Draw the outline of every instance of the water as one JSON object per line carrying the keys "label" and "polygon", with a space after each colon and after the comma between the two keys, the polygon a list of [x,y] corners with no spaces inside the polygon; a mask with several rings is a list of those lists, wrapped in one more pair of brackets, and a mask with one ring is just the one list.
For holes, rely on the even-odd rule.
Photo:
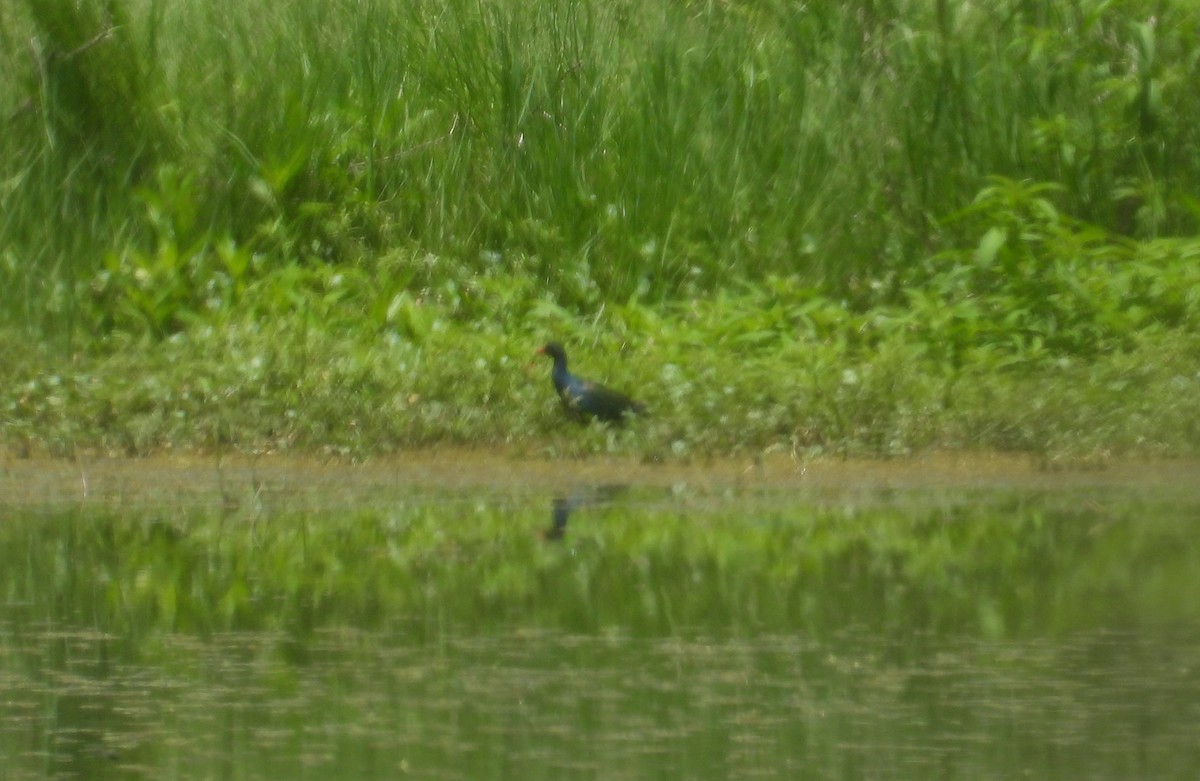
{"label": "water", "polygon": [[88,501],[8,500],[0,526],[0,781],[49,778],[800,779],[1192,779],[1200,766],[1200,499],[1192,489],[1144,489],[1101,478],[1082,485],[960,485],[872,491],[756,489],[729,491],[586,482],[551,489],[357,490],[358,499],[294,501],[257,483],[236,496],[171,492],[129,503],[93,493]]}

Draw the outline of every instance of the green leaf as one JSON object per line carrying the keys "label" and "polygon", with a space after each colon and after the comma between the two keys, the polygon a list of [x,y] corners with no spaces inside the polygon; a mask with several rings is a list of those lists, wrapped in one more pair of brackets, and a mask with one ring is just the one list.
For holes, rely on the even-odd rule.
{"label": "green leaf", "polygon": [[997,254],[1007,241],[1007,230],[999,226],[995,226],[988,230],[981,240],[976,250],[975,258],[978,265],[986,267],[992,265]]}

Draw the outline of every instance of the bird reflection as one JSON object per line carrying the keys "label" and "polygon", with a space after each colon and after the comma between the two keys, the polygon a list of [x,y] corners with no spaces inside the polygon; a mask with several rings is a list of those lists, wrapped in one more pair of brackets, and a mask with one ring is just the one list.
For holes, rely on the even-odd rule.
{"label": "bird reflection", "polygon": [[569,498],[565,497],[555,497],[552,503],[551,514],[551,525],[542,531],[542,538],[548,541],[555,541],[563,539],[569,517],[574,508]]}
{"label": "bird reflection", "polygon": [[627,489],[627,485],[610,485],[591,486],[580,488],[568,495],[554,497],[551,506],[551,524],[539,533],[545,541],[559,541],[564,539],[569,518],[578,509],[582,507],[606,504]]}

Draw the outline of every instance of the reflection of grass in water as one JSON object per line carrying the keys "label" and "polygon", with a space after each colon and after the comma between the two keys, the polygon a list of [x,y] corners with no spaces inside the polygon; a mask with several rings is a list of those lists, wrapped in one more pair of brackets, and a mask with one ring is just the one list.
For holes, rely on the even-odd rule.
{"label": "reflection of grass in water", "polygon": [[574,515],[565,539],[551,544],[539,538],[551,508],[417,504],[333,514],[277,514],[254,519],[175,513],[145,518],[115,515],[10,518],[0,531],[10,555],[2,571],[6,590],[30,617],[49,611],[61,621],[86,623],[118,635],[270,628],[301,637],[323,626],[392,627],[424,637],[485,631],[489,627],[546,627],[589,633],[630,632],[638,635],[739,634],[786,631],[824,633],[853,624],[900,635],[918,629],[998,636],[1195,619],[1196,604],[1177,595],[1196,593],[1200,550],[1190,542],[1178,509],[1115,503],[1101,520],[1083,511],[1015,501],[944,504],[939,508],[785,509],[768,503],[684,511],[663,506],[586,508]]}
{"label": "reflection of grass in water", "polygon": [[[469,635],[450,632],[428,645],[385,626],[378,631],[329,626],[302,638],[303,656],[280,654],[281,632],[223,632],[201,638],[179,633],[162,637],[162,655],[147,659],[113,652],[111,641],[94,632],[0,635],[0,665],[50,645],[62,651],[39,669],[71,670],[39,681],[22,670],[4,680],[8,724],[38,725],[45,697],[61,704],[47,728],[81,744],[111,762],[150,764],[189,756],[197,768],[213,762],[262,777],[320,777],[320,766],[336,767],[337,777],[366,777],[400,757],[414,768],[457,769],[461,778],[544,778],[537,771],[602,769],[605,778],[646,777],[646,768],[673,768],[661,776],[724,779],[762,767],[764,777],[785,761],[870,771],[872,777],[928,779],[932,769],[964,768],[952,777],[1056,777],[1054,767],[1100,779],[1131,756],[1173,778],[1172,770],[1195,766],[1194,681],[1163,659],[1187,665],[1195,658],[1195,635],[1082,630],[1062,638],[994,642],[916,632],[891,637],[860,626],[819,635],[801,632],[651,637],[492,627]],[[0,747],[17,746],[22,736],[0,731]],[[13,750],[9,768],[30,762],[31,754]],[[500,755],[506,756],[504,774],[489,772]]]}

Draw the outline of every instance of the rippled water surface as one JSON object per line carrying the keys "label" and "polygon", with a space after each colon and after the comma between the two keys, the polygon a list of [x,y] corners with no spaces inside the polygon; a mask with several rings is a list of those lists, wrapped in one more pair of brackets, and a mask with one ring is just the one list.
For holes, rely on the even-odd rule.
{"label": "rippled water surface", "polygon": [[152,501],[9,501],[0,520],[0,781],[47,778],[794,779],[1191,779],[1200,768],[1200,498],[1194,492],[1099,481],[1078,485],[951,485],[870,492],[764,486],[725,490],[565,481],[551,488],[364,491],[366,499],[295,503],[257,483],[234,492]]}

